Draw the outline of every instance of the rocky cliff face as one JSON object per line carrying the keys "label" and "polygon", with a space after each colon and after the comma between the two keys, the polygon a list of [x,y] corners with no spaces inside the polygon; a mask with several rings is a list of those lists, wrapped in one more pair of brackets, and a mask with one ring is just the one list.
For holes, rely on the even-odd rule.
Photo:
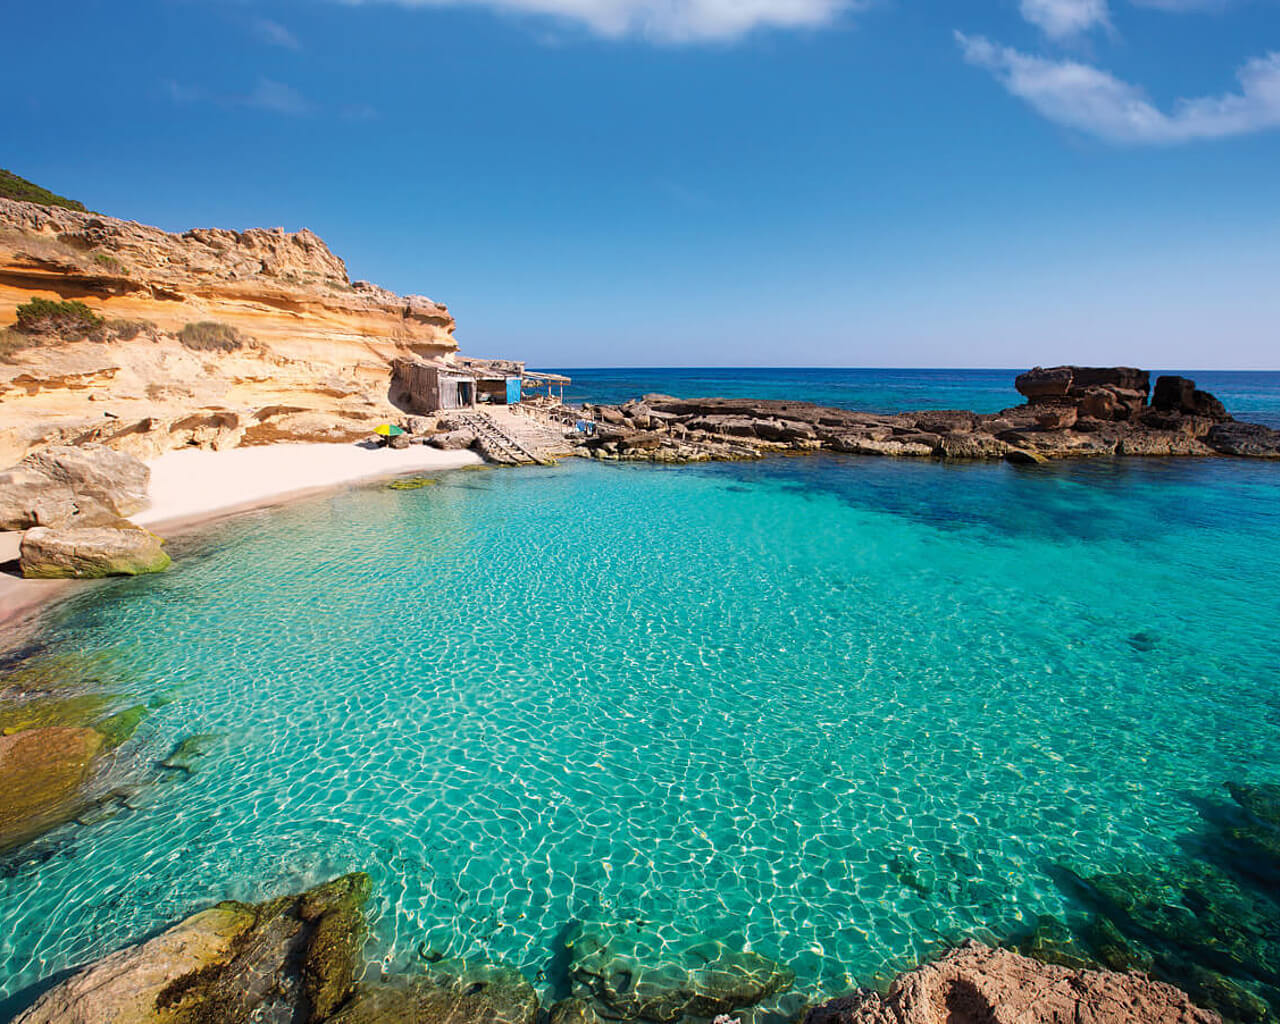
{"label": "rocky cliff face", "polygon": [[[0,199],[0,424],[0,464],[9,464],[40,443],[97,440],[144,455],[190,444],[217,446],[294,438],[339,440],[366,434],[370,425],[398,412],[388,402],[389,367],[393,359],[410,353],[432,359],[455,351],[454,320],[446,307],[422,296],[400,296],[364,281],[350,282],[344,263],[311,231],[197,229],[178,235],[145,225],[77,211]],[[34,297],[82,302],[104,322],[92,331],[64,334],[15,331],[16,310]]]}

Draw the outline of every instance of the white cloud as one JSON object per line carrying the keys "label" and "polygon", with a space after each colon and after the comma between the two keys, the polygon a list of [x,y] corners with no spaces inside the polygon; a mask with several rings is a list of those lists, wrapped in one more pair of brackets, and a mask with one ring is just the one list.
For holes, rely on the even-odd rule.
{"label": "white cloud", "polygon": [[1280,51],[1247,61],[1237,73],[1241,91],[1219,96],[1177,100],[1169,113],[1158,108],[1141,89],[1095,67],[1070,60],[1054,60],[1030,55],[958,32],[956,36],[968,63],[988,69],[1007,90],[1053,122],[1118,143],[1168,144],[1248,134],[1280,126]]}
{"label": "white cloud", "polygon": [[[636,36],[669,43],[704,42],[736,39],[757,28],[814,28],[828,25],[844,14],[865,8],[871,0],[391,0],[409,7],[453,6],[479,6],[515,13],[549,16],[582,24],[592,31],[608,38]],[[371,0],[349,0],[356,4]]]}
{"label": "white cloud", "polygon": [[286,84],[263,77],[259,77],[253,89],[248,94],[218,94],[201,87],[190,86],[171,80],[164,82],[163,86],[169,97],[175,104],[209,103],[225,108],[246,107],[289,116],[301,116],[316,113],[318,108],[296,89]]}
{"label": "white cloud", "polygon": [[261,41],[270,45],[280,46],[288,49],[297,50],[301,49],[301,45],[298,39],[286,26],[266,18],[255,18],[251,24],[253,33]]}
{"label": "white cloud", "polygon": [[1085,33],[1096,27],[1109,25],[1110,18],[1107,0],[1020,0],[1020,12],[1025,19],[1040,28],[1046,35],[1056,40],[1068,39]]}
{"label": "white cloud", "polygon": [[299,92],[291,86],[260,76],[251,94],[243,98],[244,105],[255,108],[285,115],[297,116],[311,113],[313,108],[310,102]]}

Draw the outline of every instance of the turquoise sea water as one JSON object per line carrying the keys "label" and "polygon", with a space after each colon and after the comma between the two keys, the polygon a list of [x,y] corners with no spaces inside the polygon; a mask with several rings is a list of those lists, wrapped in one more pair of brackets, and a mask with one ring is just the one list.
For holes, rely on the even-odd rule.
{"label": "turquoise sea water", "polygon": [[[564,368],[557,371],[573,377],[564,394],[570,403],[591,402],[614,405],[650,392],[689,397],[709,396],[792,399],[862,411],[885,412],[948,408],[990,413],[1022,402],[1013,385],[1019,369],[709,368]],[[1222,371],[1164,370],[1152,372],[1152,382],[1159,373],[1174,373],[1194,378],[1200,387],[1217,395],[1237,417],[1280,428],[1280,371]]]}
{"label": "turquoise sea water", "polygon": [[132,693],[171,696],[125,749],[121,773],[148,773],[184,735],[220,735],[192,777],[167,772],[114,817],[61,828],[0,870],[0,1003],[49,976],[138,938],[220,897],[256,899],[358,868],[374,875],[372,967],[402,968],[423,951],[504,959],[538,980],[567,922],[637,922],[673,943],[703,933],[783,958],[797,970],[800,990],[834,992],[908,965],[962,935],[1003,938],[1046,913],[1068,917],[1080,910],[1055,882],[1055,865],[1100,869],[1163,863],[1200,824],[1198,801],[1221,797],[1225,779],[1280,782],[1280,466],[1231,460],[1088,461],[1040,468],[827,457],[679,468],[568,462],[550,469],[450,473],[421,491],[369,486],[227,521],[173,542],[175,568],[162,576],[106,583],[57,608],[41,638],[53,651],[110,652]]}

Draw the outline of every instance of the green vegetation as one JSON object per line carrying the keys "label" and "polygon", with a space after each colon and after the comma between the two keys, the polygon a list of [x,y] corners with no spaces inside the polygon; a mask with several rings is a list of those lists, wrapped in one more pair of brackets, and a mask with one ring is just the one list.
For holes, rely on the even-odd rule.
{"label": "green vegetation", "polygon": [[119,272],[124,270],[124,266],[123,262],[114,256],[106,253],[93,253],[92,258],[93,262],[108,270]]}
{"label": "green vegetation", "polygon": [[245,346],[245,338],[233,326],[213,321],[186,323],[177,337],[184,346],[194,351],[217,351],[228,352],[238,350]]}
{"label": "green vegetation", "polygon": [[43,205],[60,207],[81,212],[89,212],[82,203],[55,194],[7,170],[0,168],[0,197]]}
{"label": "green vegetation", "polygon": [[86,337],[103,326],[105,320],[95,314],[82,302],[74,300],[62,301],[33,297],[29,302],[17,307],[15,331],[31,335],[50,335],[69,340]]}

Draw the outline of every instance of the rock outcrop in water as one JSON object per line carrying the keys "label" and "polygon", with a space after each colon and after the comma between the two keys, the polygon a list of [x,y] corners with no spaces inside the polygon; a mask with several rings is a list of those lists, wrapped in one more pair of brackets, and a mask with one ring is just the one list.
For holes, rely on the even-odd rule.
{"label": "rock outcrop in water", "polygon": [[241,1021],[277,1019],[315,1024],[329,1019],[353,992],[365,927],[362,907],[371,892],[369,876],[356,872],[301,893],[250,905],[229,900],[196,914],[146,942],[115,952],[53,987],[16,1019],[15,1024],[157,1024],[164,1022],[224,1024]]}
{"label": "rock outcrop in water", "polygon": [[[401,414],[389,400],[390,364],[397,355],[441,357],[456,350],[453,318],[445,306],[421,296],[399,296],[367,282],[350,280],[342,261],[311,231],[194,229],[181,234],[93,213],[0,198],[0,465],[44,443],[99,441],[145,456],[191,444],[212,448],[284,440],[349,440],[367,436],[373,424]],[[17,324],[15,311],[33,298],[84,303],[83,327],[51,316],[48,330]]]}
{"label": "rock outcrop in water", "polygon": [[1195,1006],[1184,993],[1171,986],[1134,973],[1079,970],[1045,964],[1009,951],[968,944],[897,978],[887,994],[864,992],[826,1002],[808,1012],[804,1024],[1221,1024],[1218,1015]]}
{"label": "rock outcrop in water", "polygon": [[1057,367],[1033,370],[1017,377],[1016,387],[1029,401],[992,415],[959,410],[931,410],[885,415],[830,408],[796,401],[709,398],[688,400],[654,393],[618,406],[586,406],[583,411],[597,420],[596,434],[579,439],[579,446],[592,457],[616,460],[673,462],[757,458],[768,454],[825,451],[841,453],[964,460],[1006,458],[1020,463],[1057,458],[1110,455],[1137,456],[1231,455],[1280,459],[1280,433],[1261,425],[1236,423],[1218,400],[1182,377],[1158,377],[1153,401],[1149,402],[1149,374],[1132,368]]}

